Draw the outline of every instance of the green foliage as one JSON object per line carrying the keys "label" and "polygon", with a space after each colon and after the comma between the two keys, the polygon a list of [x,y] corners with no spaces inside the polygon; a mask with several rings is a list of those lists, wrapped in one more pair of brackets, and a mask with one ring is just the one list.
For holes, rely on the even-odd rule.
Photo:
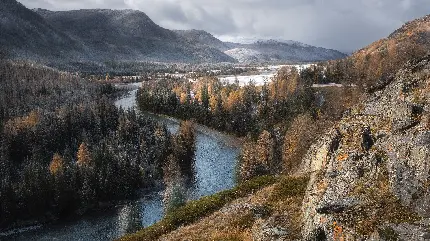
{"label": "green foliage", "polygon": [[305,194],[309,179],[308,177],[293,178],[291,177],[282,177],[280,181],[276,184],[272,193],[271,199],[272,201],[276,201],[284,199],[291,197],[301,196]]}
{"label": "green foliage", "polygon": [[204,197],[198,200],[192,201],[174,211],[169,213],[159,222],[134,234],[123,237],[121,240],[155,240],[161,236],[177,228],[182,225],[186,225],[196,221],[205,216],[209,215],[235,199],[240,198],[257,191],[276,182],[276,178],[272,176],[262,176],[250,180],[243,183],[230,190],[227,190],[213,195]]}
{"label": "green foliage", "polygon": [[394,230],[390,227],[386,227],[384,228],[380,228],[379,231],[379,236],[385,241],[396,241],[400,240],[399,238],[399,234]]}
{"label": "green foliage", "polygon": [[172,187],[171,193],[168,200],[167,201],[166,213],[170,213],[185,205],[186,201],[186,199],[184,191],[185,191],[183,187],[179,185],[176,185]]}

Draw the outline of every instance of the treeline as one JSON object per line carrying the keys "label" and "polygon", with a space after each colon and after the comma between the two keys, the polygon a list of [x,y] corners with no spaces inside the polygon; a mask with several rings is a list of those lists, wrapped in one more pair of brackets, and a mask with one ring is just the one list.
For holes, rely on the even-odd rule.
{"label": "treeline", "polygon": [[309,82],[302,81],[296,69],[281,71],[275,80],[261,87],[256,86],[252,84],[242,87],[237,84],[223,84],[217,78],[205,77],[194,83],[187,81],[170,81],[164,80],[149,82],[144,82],[138,93],[138,100],[139,106],[142,110],[165,114],[184,119],[193,119],[197,122],[222,131],[226,131],[243,137],[248,134],[257,135],[263,130],[272,128],[277,123],[290,121],[298,114],[312,110],[314,94]]}
{"label": "treeline", "polygon": [[301,115],[306,115],[313,121],[317,122],[321,108],[317,102],[318,94],[311,87],[313,80],[310,76],[299,72],[294,68],[283,68],[272,81],[261,86],[256,86],[252,83],[242,87],[236,83],[230,84],[223,84],[218,79],[205,77],[194,83],[186,81],[170,81],[144,82],[138,93],[138,100],[139,106],[142,110],[165,114],[184,119],[192,119],[202,124],[240,136],[244,136],[246,140],[240,156],[238,172],[240,180],[247,180],[258,175],[279,173],[287,165],[283,165],[284,135],[297,117]]}
{"label": "treeline", "polygon": [[[236,66],[235,64],[225,63],[218,63],[220,64],[212,63],[191,64],[183,63],[165,63],[143,62],[121,61],[107,61],[103,63],[89,62],[59,63],[50,63],[48,65],[65,71],[79,73],[84,77],[96,76],[100,79],[104,79],[108,73],[111,76],[142,76],[146,79],[159,73],[169,73],[171,74],[180,73],[184,74],[193,72],[198,77],[203,76],[224,75],[237,75],[256,70],[256,68],[244,67]],[[217,69],[216,73],[212,72]],[[0,51],[0,59],[1,57],[1,49]]]}
{"label": "treeline", "polygon": [[167,213],[185,204],[187,199],[186,194],[187,187],[189,187],[195,179],[194,171],[195,167],[196,136],[194,124],[190,121],[182,121],[179,127],[178,133],[173,136],[171,153],[167,159],[164,168],[164,182],[165,186],[164,197],[164,205],[166,213]]}
{"label": "treeline", "polygon": [[27,62],[12,62],[0,59],[0,123],[7,119],[18,116],[23,116],[33,110],[42,109],[52,111],[61,106],[71,103],[83,103],[90,102],[96,96],[111,96],[115,94],[115,88],[111,85],[102,85],[91,82],[85,81],[75,75],[40,66],[36,64]]}
{"label": "treeline", "polygon": [[247,180],[257,175],[272,174],[292,171],[311,144],[326,128],[341,116],[343,112],[356,101],[359,95],[357,89],[352,87],[316,89],[310,87],[315,83],[330,83],[342,78],[347,74],[341,65],[335,68],[319,65],[298,72],[295,68],[282,68],[270,82],[258,87],[252,84],[240,87],[237,83],[229,84],[221,83],[218,79],[208,77],[200,78],[197,82],[160,80],[155,82],[144,82],[138,93],[138,102],[141,110],[170,115],[183,119],[190,119],[213,128],[245,137],[245,141],[239,160],[238,174],[240,180]]}
{"label": "treeline", "polygon": [[194,155],[192,144],[188,144],[189,138],[184,140],[181,133],[174,137],[162,126],[131,111],[118,110],[110,97],[116,93],[112,86],[92,83],[73,75],[25,63],[13,63],[3,60],[0,64],[1,99],[0,166],[0,228],[7,228],[18,221],[59,218],[72,213],[81,213],[99,206],[100,202],[111,201],[133,197],[140,188],[149,187],[163,180],[165,167],[172,157],[181,157],[178,163]]}

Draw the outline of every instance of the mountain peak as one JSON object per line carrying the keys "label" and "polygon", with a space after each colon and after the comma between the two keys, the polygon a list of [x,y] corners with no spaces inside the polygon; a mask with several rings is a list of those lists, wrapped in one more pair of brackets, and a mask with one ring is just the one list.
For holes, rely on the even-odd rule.
{"label": "mountain peak", "polygon": [[[295,41],[291,41],[272,39],[266,40],[256,39],[250,44],[240,44],[223,42],[204,30],[176,30],[172,31],[161,27],[155,23],[142,11],[130,9],[121,10],[101,9],[88,9],[65,11],[52,11],[38,8],[31,11],[15,0],[4,0],[0,6],[0,17],[0,29],[2,33],[0,39],[2,46],[15,52],[14,56],[20,58],[45,60],[49,62],[78,62],[133,61],[180,62],[190,63],[215,62],[235,62],[239,59],[251,59],[257,62],[261,61],[288,62],[324,60],[343,57],[334,52],[329,53]],[[244,58],[240,57],[234,55],[246,55]],[[300,47],[307,47],[306,51]]]}

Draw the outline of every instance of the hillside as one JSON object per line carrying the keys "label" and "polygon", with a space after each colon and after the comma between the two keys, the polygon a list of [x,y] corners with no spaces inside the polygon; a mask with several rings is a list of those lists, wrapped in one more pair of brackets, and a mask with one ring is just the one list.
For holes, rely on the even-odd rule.
{"label": "hillside", "polygon": [[28,9],[26,7],[14,0],[4,0],[0,5],[0,47],[9,52],[9,55],[23,59],[33,59],[44,60],[53,58],[68,57],[74,57],[78,58],[84,51],[81,45],[62,32],[55,28],[39,15]]}
{"label": "hillside", "polygon": [[215,48],[221,51],[225,51],[229,49],[230,48],[228,43],[223,42],[220,40],[216,38],[211,34],[205,31],[201,30],[196,30],[192,29],[194,30],[174,30],[174,32],[181,36],[194,45],[204,45],[213,48]]}
{"label": "hillside", "polygon": [[191,43],[218,49],[241,63],[265,63],[302,62],[310,62],[330,60],[345,58],[347,56],[339,51],[312,46],[295,41],[287,40],[272,40],[248,39],[242,43],[224,42],[216,38],[209,33],[199,30],[176,30],[175,32],[186,39]]}
{"label": "hillside", "polygon": [[430,53],[430,15],[411,21],[405,24],[386,38],[377,41],[353,53],[345,62],[353,68],[355,72],[355,75],[361,84],[371,87],[376,81],[382,77],[385,78],[397,71],[409,60],[423,56]]}
{"label": "hillside", "polygon": [[77,41],[81,43],[89,49],[88,60],[141,61],[174,62],[232,62],[234,60],[218,50],[195,45],[189,43],[172,31],[163,28],[154,23],[147,15],[142,12],[133,10],[106,10],[102,9],[92,10],[81,10],[54,12],[46,10],[35,10],[48,22],[61,31],[67,34]]}
{"label": "hillside", "polygon": [[[282,174],[290,177],[277,176],[277,183],[245,197],[241,197],[225,205],[218,211],[204,215],[194,223],[182,226],[172,232],[162,232],[160,240],[181,240],[186,237],[198,240],[209,237],[214,240],[428,240],[430,236],[430,191],[429,187],[430,173],[430,87],[430,55],[425,55],[429,50],[430,16],[406,24],[387,38],[380,40],[357,52],[348,59],[339,61],[334,64],[351,64],[349,68],[338,68],[339,76],[354,79],[358,85],[361,80],[355,80],[354,75],[367,80],[368,88],[348,87],[338,88],[336,96],[329,97],[324,89],[317,89],[323,103],[316,120],[299,117],[292,123],[285,136],[282,163],[283,169]],[[351,98],[351,104],[338,108],[339,103],[345,103],[350,97],[350,90],[361,91],[361,98]],[[154,230],[148,227],[135,235],[127,236],[125,240],[134,240]],[[380,68],[363,67],[358,65],[363,59]],[[332,117],[328,111],[346,110],[337,117]],[[303,193],[298,191],[302,185],[307,186]],[[288,194],[278,199],[280,193]],[[308,145],[304,152],[300,149]]]}
{"label": "hillside", "polygon": [[334,50],[316,47],[292,41],[270,40],[262,40],[249,44],[238,44],[232,49],[225,51],[225,53],[241,62],[286,62],[284,61],[293,62],[311,62],[331,60],[340,59],[346,57],[346,55],[338,51]]}
{"label": "hillside", "polygon": [[356,106],[319,141],[310,149],[307,156],[303,161],[302,172],[311,172],[311,179],[303,205],[304,223],[303,233],[307,238],[320,232],[329,237],[342,237],[346,240],[359,237],[388,240],[387,235],[405,240],[420,240],[429,235],[427,226],[429,211],[428,207],[430,194],[426,185],[429,177],[429,116],[428,109],[430,57],[408,63],[405,68],[399,71],[386,87],[370,95],[367,100]]}

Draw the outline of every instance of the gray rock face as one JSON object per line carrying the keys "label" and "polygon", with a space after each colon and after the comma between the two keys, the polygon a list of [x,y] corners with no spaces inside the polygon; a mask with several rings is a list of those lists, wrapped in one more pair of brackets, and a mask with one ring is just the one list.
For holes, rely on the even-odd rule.
{"label": "gray rock face", "polygon": [[253,240],[258,241],[272,241],[279,240],[277,241],[285,240],[287,239],[289,234],[287,229],[283,228],[282,226],[277,224],[277,219],[281,218],[285,218],[286,217],[277,216],[273,216],[268,219],[263,221],[262,219],[258,220],[254,226],[256,226],[252,229],[253,233],[252,231]]}
{"label": "gray rock face", "polygon": [[303,161],[300,173],[310,173],[311,177],[302,208],[304,219],[303,236],[310,240],[315,239],[317,235],[323,235],[329,240],[389,240],[392,236],[405,240],[424,240],[430,227],[427,220],[430,216],[430,86],[430,57],[426,57],[418,61],[409,63],[406,68],[400,71],[390,83],[370,94],[368,100],[356,106],[341,121],[310,149]]}

